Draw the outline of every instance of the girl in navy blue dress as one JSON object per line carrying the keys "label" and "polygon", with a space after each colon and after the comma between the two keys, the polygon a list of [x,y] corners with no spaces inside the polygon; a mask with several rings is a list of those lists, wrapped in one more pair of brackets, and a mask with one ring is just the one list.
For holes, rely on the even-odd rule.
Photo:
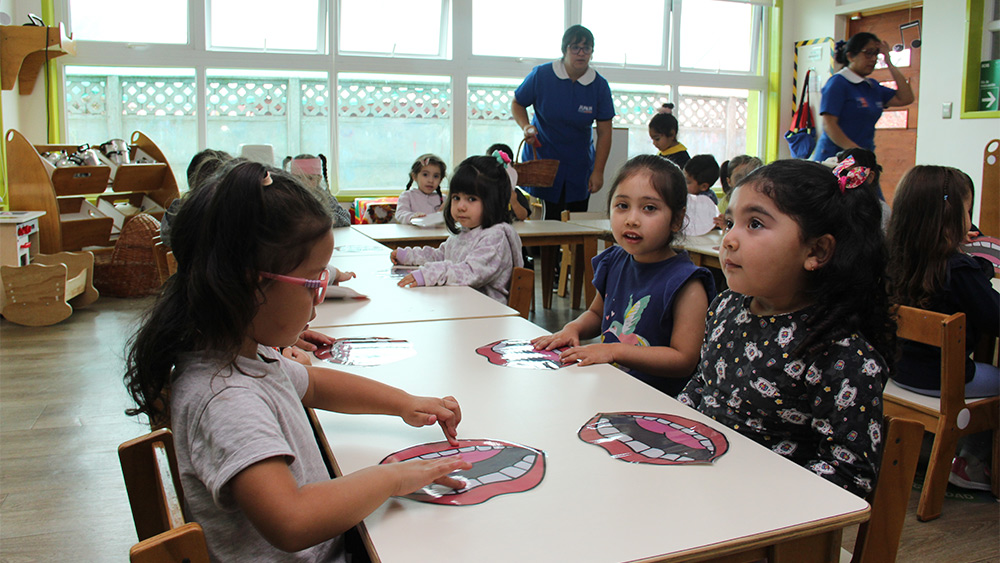
{"label": "girl in navy blue dress", "polygon": [[[611,228],[617,244],[594,258],[594,285],[598,292],[589,309],[557,333],[533,340],[536,348],[549,350],[570,346],[560,357],[566,363],[577,362],[581,365],[612,363],[639,379],[672,396],[682,388],[696,365],[703,337],[702,325],[710,299],[715,295],[714,283],[707,269],[694,266],[685,251],[676,251],[670,246],[683,225],[687,195],[685,179],[677,166],[657,155],[642,155],[629,160],[622,168],[613,183],[609,198]],[[583,340],[599,337],[601,343],[581,345]]]}

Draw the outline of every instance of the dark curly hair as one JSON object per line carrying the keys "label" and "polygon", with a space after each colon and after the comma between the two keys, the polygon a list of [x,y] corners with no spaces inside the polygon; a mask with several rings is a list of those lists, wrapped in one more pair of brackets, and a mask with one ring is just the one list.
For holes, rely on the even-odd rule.
{"label": "dark curly hair", "polygon": [[830,169],[818,163],[797,159],[778,161],[756,169],[735,186],[744,189],[755,189],[772,199],[779,210],[792,218],[799,225],[802,240],[810,240],[829,234],[835,239],[835,248],[832,258],[818,270],[807,273],[807,293],[816,307],[815,313],[809,316],[806,336],[793,352],[795,357],[811,357],[823,352],[836,341],[859,331],[889,363],[893,360],[895,344],[895,323],[890,314],[885,282],[886,246],[880,226],[881,211],[874,188],[870,183],[842,191]]}
{"label": "dark curly hair", "polygon": [[[127,344],[124,383],[137,407],[125,410],[129,416],[146,415],[154,428],[169,423],[169,391],[171,375],[180,355],[189,352],[209,352],[222,355],[230,364],[236,359],[263,298],[262,291],[274,281],[260,278],[257,273],[262,271],[284,274],[293,270],[305,260],[316,241],[331,231],[332,219],[327,210],[308,189],[287,173],[254,162],[238,159],[229,163],[213,180],[190,195],[177,216],[171,241],[179,270],[168,279],[160,296],[141,321],[140,327]],[[271,184],[262,185],[270,173]]]}

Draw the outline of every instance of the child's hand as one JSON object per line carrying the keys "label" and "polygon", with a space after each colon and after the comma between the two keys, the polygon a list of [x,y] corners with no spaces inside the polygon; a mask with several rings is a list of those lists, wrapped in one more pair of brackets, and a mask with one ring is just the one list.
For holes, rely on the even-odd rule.
{"label": "child's hand", "polygon": [[561,354],[560,359],[564,364],[576,363],[581,366],[596,364],[610,364],[615,362],[612,345],[608,344],[592,344],[590,345],[573,347],[565,351]]}
{"label": "child's hand", "polygon": [[531,341],[536,350],[551,350],[566,346],[576,347],[580,344],[578,332],[568,325],[562,330],[554,334],[536,338]]}
{"label": "child's hand", "polygon": [[399,265],[400,263],[398,259],[397,260],[397,255],[398,249],[393,249],[390,254],[390,258],[391,262],[395,265]]}
{"label": "child's hand", "polygon": [[344,282],[357,277],[354,272],[349,272],[341,271],[338,269],[335,277],[333,281],[334,285]]}
{"label": "child's hand", "polygon": [[714,226],[724,231],[726,228],[726,222],[725,217],[722,213],[713,219]]}
{"label": "child's hand", "polygon": [[415,287],[419,285],[416,280],[413,274],[411,273],[405,276],[404,278],[399,281],[397,285],[400,287]]}
{"label": "child's hand", "polygon": [[457,470],[467,470],[472,468],[472,464],[463,460],[457,455],[432,460],[411,460],[400,463],[390,457],[390,463],[382,466],[393,473],[396,484],[393,496],[400,496],[412,493],[431,483],[443,485],[457,490],[466,487],[466,482],[447,476]]}
{"label": "child's hand", "polygon": [[307,353],[295,346],[287,347],[282,350],[282,355],[301,364],[308,366],[312,366],[311,361]]}
{"label": "child's hand", "polygon": [[315,351],[318,346],[327,345],[331,345],[334,343],[334,339],[324,334],[311,330],[307,328],[303,330],[294,346],[298,347],[302,350],[309,352]]}
{"label": "child's hand", "polygon": [[450,445],[457,446],[457,427],[461,420],[461,410],[456,398],[449,396],[441,398],[412,396],[410,402],[399,416],[408,424],[415,427],[427,426],[435,423],[439,423]]}

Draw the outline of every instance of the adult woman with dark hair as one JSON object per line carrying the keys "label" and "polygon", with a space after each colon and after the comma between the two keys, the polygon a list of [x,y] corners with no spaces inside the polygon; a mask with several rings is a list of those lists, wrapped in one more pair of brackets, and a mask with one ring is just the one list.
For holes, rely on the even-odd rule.
{"label": "adult woman with dark hair", "polygon": [[[531,194],[545,201],[545,219],[559,219],[562,210],[586,211],[590,194],[599,191],[603,185],[604,170],[611,146],[611,119],[615,116],[609,83],[590,66],[594,45],[594,35],[584,26],[574,25],[567,29],[562,40],[562,59],[534,67],[516,91],[512,107],[514,119],[524,132],[525,144],[522,160],[529,160],[534,156],[529,145],[539,141],[538,158],[559,159],[560,163],[552,188],[528,188]],[[592,141],[591,128],[595,120],[597,125],[596,149]],[[534,106],[534,119],[529,122],[527,108]]]}
{"label": "adult woman with dark hair", "polygon": [[[886,107],[896,107],[908,105],[914,101],[914,96],[910,85],[902,74],[892,63],[889,56],[890,46],[872,33],[862,32],[854,35],[846,42],[837,42],[835,60],[845,66],[829,79],[823,89],[820,110],[823,126],[823,133],[812,156],[812,160],[823,161],[842,150],[860,147],[874,152],[875,124]],[[868,77],[874,69],[880,53],[884,55],[885,62],[897,86],[896,90],[881,85],[875,80]]]}

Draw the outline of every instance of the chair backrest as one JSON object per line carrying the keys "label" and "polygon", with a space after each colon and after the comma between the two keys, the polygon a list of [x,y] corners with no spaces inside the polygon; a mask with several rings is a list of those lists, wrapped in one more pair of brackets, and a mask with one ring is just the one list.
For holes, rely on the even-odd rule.
{"label": "chair backrest", "polygon": [[154,256],[161,284],[166,282],[170,274],[168,270],[167,259],[167,255],[170,251],[170,249],[167,245],[163,243],[160,236],[155,236],[152,240],[154,251]]}
{"label": "chair backrest", "polygon": [[515,267],[512,272],[508,300],[508,306],[518,311],[521,317],[527,319],[529,314],[531,303],[533,298],[534,278],[534,272],[529,269],[521,267]]}
{"label": "chair backrest", "polygon": [[883,430],[884,444],[878,480],[870,499],[871,507],[870,520],[860,525],[851,563],[891,563],[895,561],[922,443],[923,425],[916,421],[886,416]]}
{"label": "chair backrest", "polygon": [[174,450],[172,434],[168,429],[161,429],[121,444],[118,449],[120,462],[139,542],[130,549],[130,560],[136,563],[152,563],[188,561],[192,563],[206,563],[210,561],[202,527],[196,523],[186,523],[183,507],[183,492]]}
{"label": "chair backrest", "polygon": [[562,222],[567,222],[574,219],[579,220],[608,219],[608,213],[604,212],[571,212],[568,210],[562,210],[560,218]]}
{"label": "chair backrest", "polygon": [[965,358],[966,318],[964,312],[950,315],[900,305],[896,310],[898,327],[897,334],[900,338],[941,348],[941,413],[956,412],[965,406]]}

